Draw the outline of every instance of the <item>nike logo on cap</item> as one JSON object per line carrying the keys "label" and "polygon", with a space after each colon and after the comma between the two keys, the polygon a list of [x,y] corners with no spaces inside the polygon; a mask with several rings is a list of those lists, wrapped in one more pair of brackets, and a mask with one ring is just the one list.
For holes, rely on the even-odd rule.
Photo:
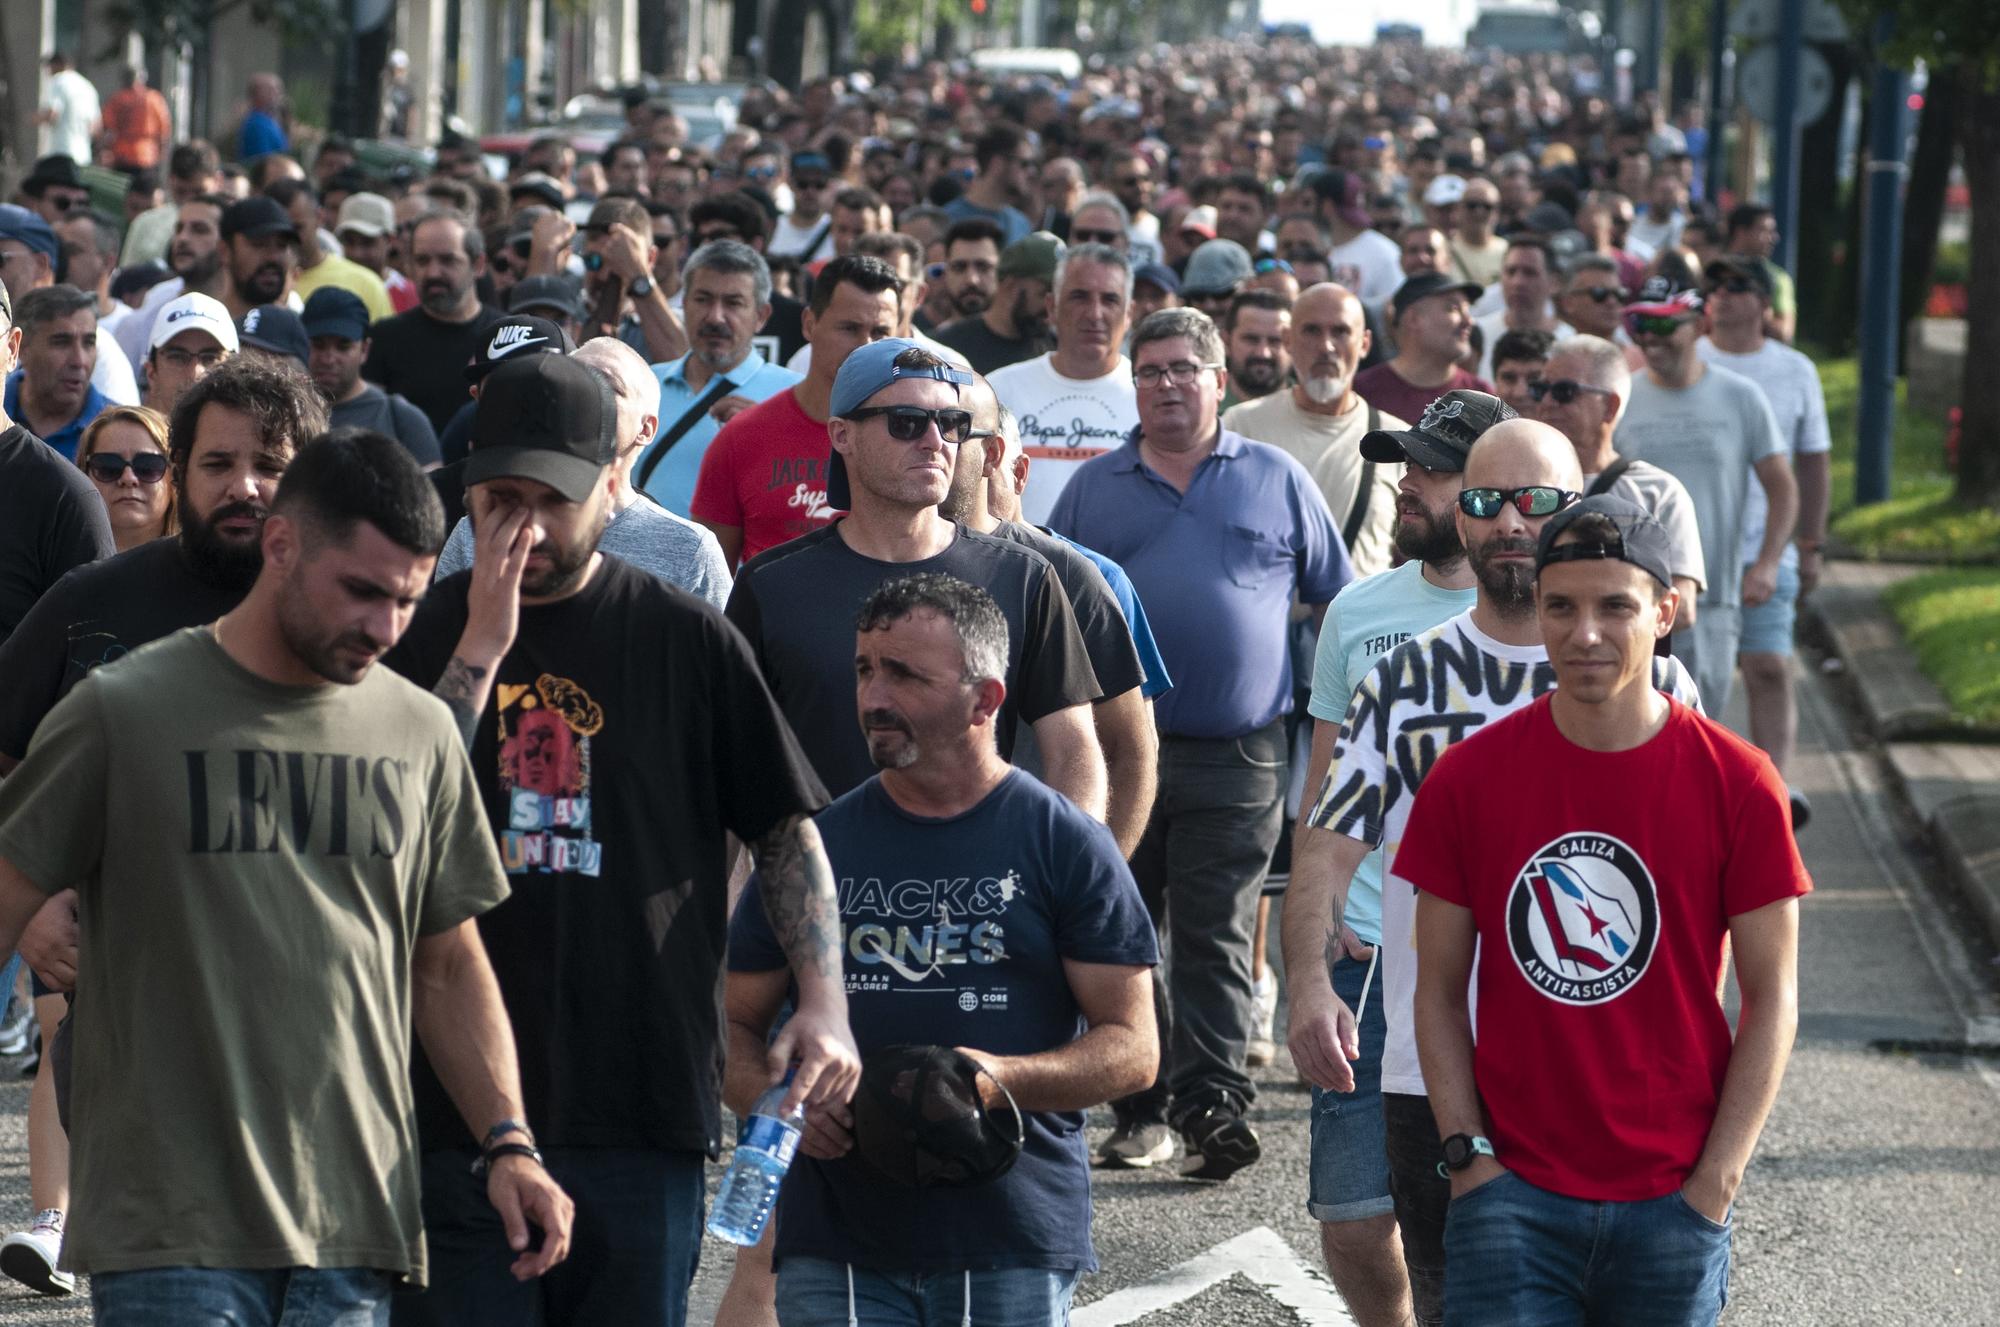
{"label": "nike logo on cap", "polygon": [[548,338],[536,334],[532,327],[513,326],[497,329],[487,349],[488,360],[502,359],[522,347],[545,342]]}

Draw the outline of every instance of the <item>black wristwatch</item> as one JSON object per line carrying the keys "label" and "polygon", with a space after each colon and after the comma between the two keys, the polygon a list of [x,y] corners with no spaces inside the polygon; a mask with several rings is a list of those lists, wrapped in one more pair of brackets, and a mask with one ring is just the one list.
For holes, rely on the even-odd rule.
{"label": "black wristwatch", "polygon": [[635,299],[643,299],[650,295],[654,288],[654,283],[650,276],[643,275],[630,283],[628,287],[628,294]]}
{"label": "black wristwatch", "polygon": [[1483,1136],[1461,1134],[1453,1134],[1443,1140],[1442,1147],[1444,1159],[1438,1170],[1441,1176],[1467,1168],[1479,1156],[1496,1157],[1495,1149],[1489,1140]]}

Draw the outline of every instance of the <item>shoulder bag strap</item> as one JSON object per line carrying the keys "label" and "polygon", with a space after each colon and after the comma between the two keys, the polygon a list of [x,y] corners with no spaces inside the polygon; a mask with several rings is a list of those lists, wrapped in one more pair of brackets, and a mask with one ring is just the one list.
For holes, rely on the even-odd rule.
{"label": "shoulder bag strap", "polygon": [[[1371,460],[1364,460],[1356,492],[1342,530],[1343,546],[1351,552],[1355,541],[1363,526],[1369,509],[1377,464]],[[1367,431],[1374,432],[1380,428],[1380,411],[1371,402],[1368,406]]]}
{"label": "shoulder bag strap", "polygon": [[657,438],[640,464],[634,476],[634,487],[642,490],[665,456],[677,443],[734,385],[718,372],[707,388],[672,426]]}
{"label": "shoulder bag strap", "polygon": [[1621,456],[1595,478],[1589,487],[1586,496],[1598,496],[1608,493],[1633,463],[1634,458],[1627,456]]}

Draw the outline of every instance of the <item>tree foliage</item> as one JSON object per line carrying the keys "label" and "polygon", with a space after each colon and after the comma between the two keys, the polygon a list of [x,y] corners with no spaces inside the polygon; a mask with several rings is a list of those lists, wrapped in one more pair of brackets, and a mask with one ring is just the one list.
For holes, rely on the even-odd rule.
{"label": "tree foliage", "polygon": [[115,0],[107,12],[114,30],[136,32],[150,49],[171,49],[184,44],[199,44],[207,39],[218,19],[238,9],[245,9],[257,22],[276,26],[288,43],[307,44],[322,43],[335,37],[344,29],[343,6],[338,0]]}

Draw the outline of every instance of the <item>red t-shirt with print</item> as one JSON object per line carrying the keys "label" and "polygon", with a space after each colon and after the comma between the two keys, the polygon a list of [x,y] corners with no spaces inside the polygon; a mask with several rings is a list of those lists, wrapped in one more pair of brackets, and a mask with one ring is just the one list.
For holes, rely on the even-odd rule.
{"label": "red t-shirt with print", "polygon": [[1454,745],[1442,756],[1418,792],[1392,874],[1473,914],[1477,929],[1475,1078],[1499,1161],[1537,1188],[1588,1201],[1632,1201],[1659,1198],[1681,1187],[1702,1152],[1715,1115],[1733,1041],[1717,996],[1729,918],[1809,892],[1812,884],[1795,845],[1786,787],[1763,752],[1675,701],[1663,730],[1638,748],[1612,753],[1584,750],[1561,735],[1545,698]]}
{"label": "red t-shirt with print", "polygon": [[702,459],[689,512],[695,519],[715,525],[740,527],[744,533],[740,561],[746,563],[768,549],[829,523],[837,513],[826,505],[827,469],[830,446],[826,424],[807,415],[797,402],[795,389],[787,389],[739,413],[718,431]]}

